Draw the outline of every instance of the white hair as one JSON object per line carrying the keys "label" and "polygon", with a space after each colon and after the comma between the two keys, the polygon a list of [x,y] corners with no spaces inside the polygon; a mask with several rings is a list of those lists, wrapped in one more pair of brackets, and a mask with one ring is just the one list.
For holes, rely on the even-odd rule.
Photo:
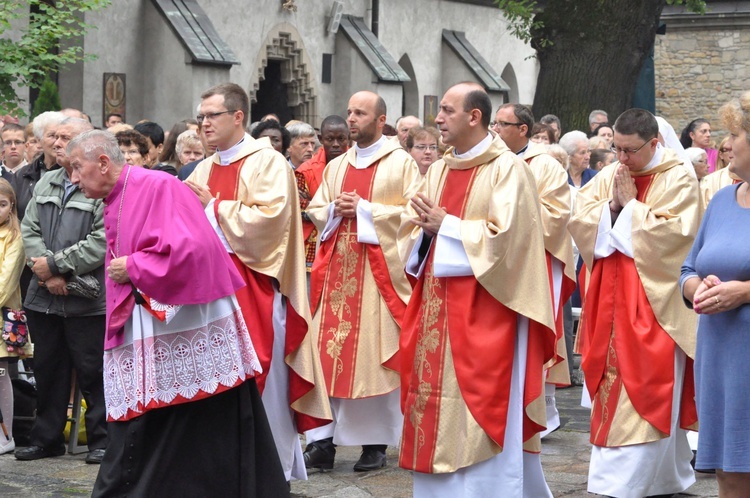
{"label": "white hair", "polygon": [[68,144],[66,152],[69,157],[75,149],[82,148],[84,157],[88,160],[95,160],[101,154],[107,155],[115,165],[121,166],[125,164],[125,160],[115,136],[108,131],[92,129],[84,132],[73,138]]}
{"label": "white hair", "polygon": [[587,135],[583,132],[578,130],[574,130],[566,133],[561,137],[559,141],[559,145],[566,151],[568,155],[573,155],[578,147],[579,143],[584,142],[588,146],[589,141]]}
{"label": "white hair", "polygon": [[685,150],[692,163],[697,162],[702,156],[707,158],[707,154],[705,149],[697,147],[690,147]]}
{"label": "white hair", "polygon": [[597,114],[598,115],[603,115],[608,121],[608,115],[606,111],[602,110],[593,110],[589,115],[589,124],[593,124],[595,122]]}
{"label": "white hair", "polygon": [[35,117],[32,123],[33,125],[33,132],[38,141],[43,139],[45,129],[51,125],[59,125],[68,117],[60,112],[54,111],[48,111],[42,113]]}
{"label": "white hair", "polygon": [[199,137],[197,131],[192,129],[188,129],[180,134],[176,139],[175,150],[179,156],[188,144],[195,143],[203,147]]}

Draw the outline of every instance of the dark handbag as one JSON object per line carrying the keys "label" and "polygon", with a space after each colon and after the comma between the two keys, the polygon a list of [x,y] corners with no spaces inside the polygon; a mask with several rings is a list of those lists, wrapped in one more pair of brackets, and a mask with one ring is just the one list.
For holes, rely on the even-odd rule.
{"label": "dark handbag", "polygon": [[97,278],[92,273],[81,275],[72,275],[67,282],[66,287],[69,294],[82,297],[89,299],[97,299],[101,294],[101,286]]}
{"label": "dark handbag", "polygon": [[8,352],[13,352],[24,347],[28,341],[28,332],[26,316],[24,310],[14,310],[3,306],[2,310],[3,328],[2,337],[6,344]]}

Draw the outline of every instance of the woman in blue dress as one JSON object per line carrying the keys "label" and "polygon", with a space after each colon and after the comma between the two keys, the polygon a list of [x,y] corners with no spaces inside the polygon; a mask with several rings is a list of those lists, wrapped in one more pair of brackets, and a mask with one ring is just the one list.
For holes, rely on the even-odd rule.
{"label": "woman in blue dress", "polygon": [[719,191],[710,202],[692,249],[683,266],[680,282],[685,299],[701,317],[698,328],[695,379],[700,431],[700,443],[695,469],[716,469],[720,498],[747,496],[750,485],[750,396],[747,392],[747,380],[750,375],[750,229],[750,186],[750,91],[741,96],[741,100],[722,106],[721,115],[724,126],[731,131],[731,141],[735,157],[729,169],[742,179],[743,183],[726,187]]}

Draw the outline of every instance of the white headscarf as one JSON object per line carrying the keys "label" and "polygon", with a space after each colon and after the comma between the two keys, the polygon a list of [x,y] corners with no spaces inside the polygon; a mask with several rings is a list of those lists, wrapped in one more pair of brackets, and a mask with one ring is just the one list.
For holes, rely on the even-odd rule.
{"label": "white headscarf", "polygon": [[692,162],[678,138],[672,126],[663,118],[659,116],[655,116],[658,123],[659,132],[664,142],[664,146],[675,151],[682,160],[683,162],[683,166],[689,171],[692,176],[697,178]]}

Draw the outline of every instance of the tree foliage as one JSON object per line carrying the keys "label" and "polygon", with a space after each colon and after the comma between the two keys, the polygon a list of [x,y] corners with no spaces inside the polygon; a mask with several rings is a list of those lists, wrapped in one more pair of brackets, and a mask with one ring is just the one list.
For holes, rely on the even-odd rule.
{"label": "tree foliage", "polygon": [[[83,21],[84,14],[110,5],[110,0],[14,0],[0,0],[0,114],[9,114],[20,115],[25,114],[22,108],[23,101],[17,94],[17,88],[40,88],[46,77],[58,71],[67,64],[89,59],[94,56],[83,54],[83,47],[75,41],[81,40],[86,31],[92,27]],[[22,25],[27,19],[28,23],[20,31],[20,37],[14,40],[7,36],[6,32],[15,24]]]}
{"label": "tree foliage", "polygon": [[32,119],[42,113],[48,111],[59,111],[61,108],[61,104],[57,85],[48,77],[46,77],[40,87],[39,95],[34,104],[31,115]]}

